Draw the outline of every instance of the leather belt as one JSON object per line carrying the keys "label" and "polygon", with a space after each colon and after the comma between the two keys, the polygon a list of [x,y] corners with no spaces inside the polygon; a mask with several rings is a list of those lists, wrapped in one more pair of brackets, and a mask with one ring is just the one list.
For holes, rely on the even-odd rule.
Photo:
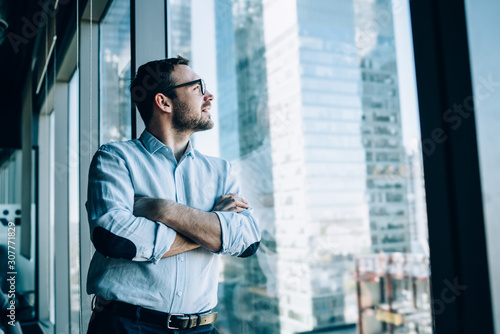
{"label": "leather belt", "polygon": [[180,330],[193,328],[214,323],[217,318],[217,312],[210,311],[199,314],[173,314],[157,311],[118,301],[102,302],[98,297],[96,308],[97,312],[101,306],[104,310],[116,315],[139,321],[155,324],[170,329],[176,329]]}

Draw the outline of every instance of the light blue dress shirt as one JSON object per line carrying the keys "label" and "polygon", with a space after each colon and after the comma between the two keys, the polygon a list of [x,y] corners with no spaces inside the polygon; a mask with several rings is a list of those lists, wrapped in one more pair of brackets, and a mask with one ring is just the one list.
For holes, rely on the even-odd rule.
{"label": "light blue dress shirt", "polygon": [[[219,254],[200,248],[162,259],[162,255],[169,250],[175,238],[176,232],[163,224],[133,215],[134,196],[145,196],[169,199],[206,212],[211,211],[220,196],[230,193],[241,194],[235,176],[231,174],[230,164],[224,159],[206,156],[194,149],[190,142],[182,158],[177,162],[171,148],[162,143],[146,130],[139,139],[103,145],[94,156],[89,173],[88,196],[86,206],[89,219],[91,238],[96,250],[91,262],[88,274],[87,293],[97,295],[107,300],[116,300],[169,313],[194,313],[208,311],[216,306],[219,269]],[[258,248],[261,236],[257,220],[250,208],[240,213],[228,212],[216,212],[220,222],[222,233],[222,254],[244,257],[253,255]]]}

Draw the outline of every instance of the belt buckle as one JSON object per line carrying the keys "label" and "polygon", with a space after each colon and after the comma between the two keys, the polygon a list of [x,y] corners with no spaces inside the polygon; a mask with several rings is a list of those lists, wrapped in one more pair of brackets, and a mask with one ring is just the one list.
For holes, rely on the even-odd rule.
{"label": "belt buckle", "polygon": [[168,314],[167,321],[167,329],[179,329],[181,328],[171,327],[170,324],[172,315],[173,316],[184,316],[184,314]]}

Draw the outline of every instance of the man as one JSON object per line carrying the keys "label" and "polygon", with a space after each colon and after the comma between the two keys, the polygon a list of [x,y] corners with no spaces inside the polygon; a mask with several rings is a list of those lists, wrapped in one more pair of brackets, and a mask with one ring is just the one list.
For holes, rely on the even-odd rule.
{"label": "man", "polygon": [[227,161],[219,158],[204,156],[192,147],[190,137],[195,132],[210,129],[214,126],[209,112],[214,96],[206,90],[205,83],[189,66],[189,61],[180,57],[146,63],[140,67],[131,85],[132,97],[146,125],[146,129],[139,139],[103,145],[95,155],[90,168],[87,207],[92,241],[96,249],[89,268],[87,292],[97,297],[89,326],[89,333],[218,333],[212,325],[217,315],[211,311],[216,305],[219,264],[219,254],[246,257],[255,254],[260,242],[260,230],[248,202],[241,197],[239,187]]}

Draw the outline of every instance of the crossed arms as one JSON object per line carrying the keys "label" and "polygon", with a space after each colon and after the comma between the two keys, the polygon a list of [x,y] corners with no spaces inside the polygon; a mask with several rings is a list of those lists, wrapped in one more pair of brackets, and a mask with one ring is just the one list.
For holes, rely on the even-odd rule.
{"label": "crossed arms", "polygon": [[[129,260],[158,262],[161,258],[170,256],[201,247],[213,252],[235,256],[244,257],[254,254],[260,244],[260,230],[252,209],[244,199],[234,194],[239,194],[239,188],[235,179],[231,174],[229,163],[218,159],[215,166],[221,178],[221,190],[224,195],[219,198],[209,213],[170,200],[154,198],[140,198],[135,201],[136,187],[147,189],[153,184],[158,184],[157,178],[135,168],[133,162],[128,164],[125,156],[116,151],[116,147],[105,145],[95,154],[89,170],[89,179],[87,207],[92,242],[99,253],[108,258],[121,258]],[[134,174],[134,186],[131,182]],[[215,192],[207,196],[216,196]]]}
{"label": "crossed arms", "polygon": [[164,258],[195,249],[201,246],[213,252],[218,252],[222,249],[221,228],[219,219],[213,211],[222,211],[239,213],[245,210],[249,207],[247,201],[233,193],[220,197],[211,212],[206,212],[186,206],[170,200],[156,198],[140,197],[136,197],[134,205],[134,215],[147,218],[147,219],[160,222],[173,229],[177,232],[173,243],[170,248],[161,258]]}

